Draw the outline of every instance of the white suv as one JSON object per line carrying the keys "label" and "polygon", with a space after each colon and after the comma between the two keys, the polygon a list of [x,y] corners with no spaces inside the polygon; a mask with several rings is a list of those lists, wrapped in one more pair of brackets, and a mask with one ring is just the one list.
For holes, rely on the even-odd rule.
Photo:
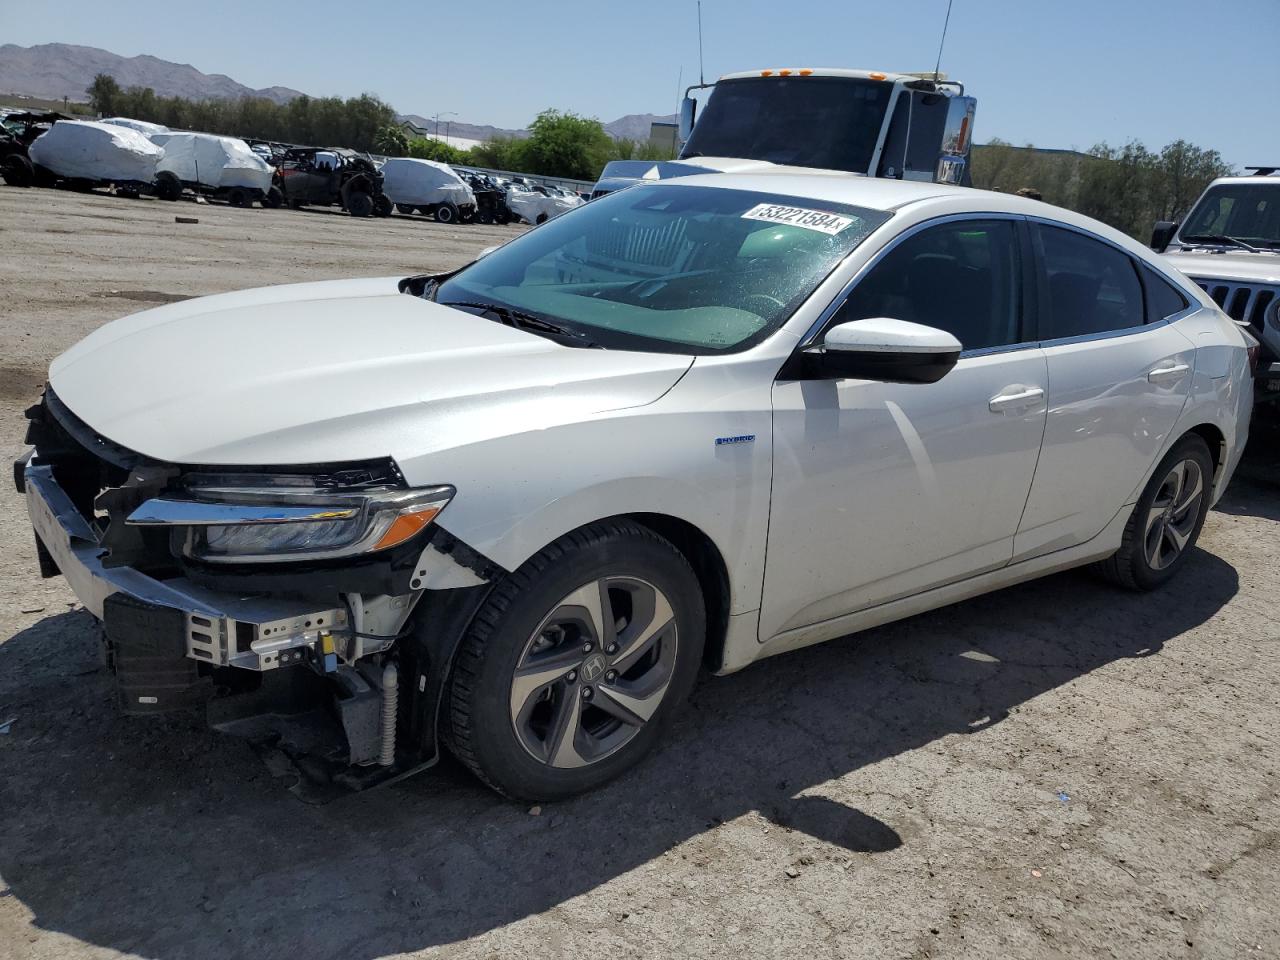
{"label": "white suv", "polygon": [[650,748],[704,666],[714,673],[1091,561],[1128,588],[1157,588],[1179,569],[1238,461],[1250,416],[1248,341],[1207,295],[1142,246],[1091,220],[1022,198],[951,187],[781,169],[766,174],[695,177],[632,187],[570,212],[450,275],[267,288],[163,306],[107,325],[54,361],[20,472],[46,575],[61,573],[104,625],[123,707],[135,713],[202,705],[219,728],[261,735],[266,717],[328,705],[342,728],[325,756],[340,783],[364,787],[430,765],[442,740],[484,781],[512,797],[557,798],[596,786],[631,766]]}

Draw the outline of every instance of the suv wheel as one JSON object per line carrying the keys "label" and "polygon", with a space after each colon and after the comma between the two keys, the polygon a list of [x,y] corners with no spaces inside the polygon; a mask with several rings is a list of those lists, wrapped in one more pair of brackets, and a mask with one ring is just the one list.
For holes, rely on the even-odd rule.
{"label": "suv wheel", "polygon": [[438,205],[435,210],[435,218],[438,222],[447,224],[457,222],[459,218],[459,210],[457,206],[449,201]]}
{"label": "suv wheel", "polygon": [[368,193],[361,191],[351,191],[348,196],[346,202],[346,208],[351,215],[357,217],[369,217],[373,212],[374,206],[372,197]]}
{"label": "suv wheel", "polygon": [[272,185],[263,195],[261,199],[261,203],[264,208],[274,209],[278,208],[283,204],[284,196],[279,187]]}
{"label": "suv wheel", "polygon": [[1156,468],[1124,530],[1121,548],[1111,557],[1095,566],[1107,579],[1132,590],[1151,590],[1168,581],[1178,570],[1196,543],[1209,508],[1213,475],[1212,461],[1208,447],[1201,437],[1193,434],[1182,438]]}
{"label": "suv wheel", "polygon": [[29,160],[21,155],[14,154],[4,158],[0,165],[0,175],[6,184],[17,187],[30,187],[34,181],[34,170]]}
{"label": "suv wheel", "polygon": [[389,198],[384,194],[379,194],[373,198],[373,214],[378,217],[386,217],[390,216],[393,206]]}
{"label": "suv wheel", "polygon": [[154,183],[154,192],[157,198],[168,201],[175,201],[179,199],[183,189],[181,181],[172,171],[162,171],[156,175]]}
{"label": "suv wheel", "polygon": [[695,682],[705,637],[705,604],[690,564],[674,546],[648,529],[622,520],[593,524],[554,542],[497,585],[477,614],[460,646],[449,681],[445,735],[452,752],[486,783],[507,796],[527,800],[554,800],[595,788],[633,766],[650,750]]}

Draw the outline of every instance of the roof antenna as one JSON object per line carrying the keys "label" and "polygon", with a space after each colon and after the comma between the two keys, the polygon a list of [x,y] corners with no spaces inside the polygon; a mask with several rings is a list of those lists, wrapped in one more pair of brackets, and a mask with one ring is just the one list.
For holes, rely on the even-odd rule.
{"label": "roof antenna", "polygon": [[948,0],[947,10],[942,35],[940,42],[937,60],[935,67],[935,82],[940,81],[940,66],[946,35],[948,29],[951,10],[953,0]]}
{"label": "roof antenna", "polygon": [[701,0],[698,0],[697,5],[698,32],[699,54],[699,71],[700,75],[699,79],[700,85],[705,85],[705,78],[703,68],[703,52],[702,29],[701,6]]}

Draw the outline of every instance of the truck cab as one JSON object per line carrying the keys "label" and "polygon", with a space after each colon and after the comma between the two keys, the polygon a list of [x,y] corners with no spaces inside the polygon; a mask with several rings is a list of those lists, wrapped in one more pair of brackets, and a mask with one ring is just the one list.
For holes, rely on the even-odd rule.
{"label": "truck cab", "polygon": [[1261,343],[1258,372],[1259,401],[1280,402],[1280,166],[1247,167],[1253,174],[1219,178],[1210,183],[1182,223],[1160,222],[1155,224],[1150,245],[1207,292],[1218,305]]}
{"label": "truck cab", "polygon": [[[886,178],[970,184],[969,156],[976,99],[964,95],[963,85],[938,74],[900,74],[832,68],[782,68],[728,74],[712,84],[689,87],[680,112],[680,152],[675,162],[615,161],[606,166],[592,196],[599,196],[635,182],[710,172],[741,171],[759,165],[782,165],[826,169]],[[711,94],[699,117],[693,91],[710,89]]]}

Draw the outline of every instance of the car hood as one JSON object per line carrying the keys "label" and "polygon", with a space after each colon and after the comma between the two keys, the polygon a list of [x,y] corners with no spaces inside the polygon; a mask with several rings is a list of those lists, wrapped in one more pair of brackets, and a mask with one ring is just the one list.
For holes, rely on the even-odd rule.
{"label": "car hood", "polygon": [[196,464],[288,465],[393,457],[399,461],[507,432],[538,429],[652,402],[672,387],[693,362],[690,356],[567,347],[525,331],[397,292],[396,277],[271,287],[180,302],[130,316],[104,326],[56,359],[50,368],[50,387],[70,410],[103,437],[143,455],[168,462]]}
{"label": "car hood", "polygon": [[1192,278],[1219,279],[1235,282],[1273,283],[1280,284],[1280,254],[1270,252],[1252,253],[1246,251],[1211,253],[1202,248],[1184,251],[1171,249],[1165,255],[1169,263]]}

